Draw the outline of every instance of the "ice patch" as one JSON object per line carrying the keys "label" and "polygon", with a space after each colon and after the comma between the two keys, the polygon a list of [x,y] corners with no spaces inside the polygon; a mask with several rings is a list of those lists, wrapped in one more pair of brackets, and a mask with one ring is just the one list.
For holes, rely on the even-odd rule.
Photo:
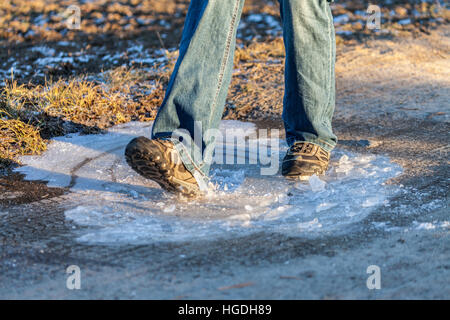
{"label": "ice patch", "polygon": [[403,25],[411,24],[411,19],[405,19],[398,21],[398,24]]}
{"label": "ice patch", "polygon": [[445,221],[437,222],[439,221],[427,222],[421,222],[413,221],[413,225],[416,230],[434,230],[438,228],[446,229],[450,228],[450,223],[449,221]]}
{"label": "ice patch", "polygon": [[30,49],[32,50],[30,51],[34,52],[38,52],[45,56],[54,56],[56,52],[53,48],[50,48],[46,46],[37,46]]}
{"label": "ice patch", "polygon": [[450,228],[450,221],[442,221],[440,227],[443,228]]}
{"label": "ice patch", "polygon": [[346,14],[342,14],[344,15],[340,15],[333,18],[335,24],[343,24],[347,23],[350,19],[348,15]]}
{"label": "ice patch", "polygon": [[436,226],[432,223],[427,222],[425,223],[419,223],[415,222],[416,228],[416,230],[432,230],[436,228]]}
{"label": "ice patch", "polygon": [[301,230],[310,230],[323,227],[322,226],[319,222],[318,219],[319,218],[316,218],[312,220],[312,221],[300,223],[298,224],[298,228]]}
{"label": "ice patch", "polygon": [[[66,218],[81,227],[74,230],[79,242],[112,244],[117,243],[148,243],[158,241],[188,241],[207,238],[239,236],[254,232],[278,232],[292,236],[315,237],[331,232],[349,232],[377,206],[387,204],[389,196],[398,191],[398,187],[384,185],[385,181],[400,174],[401,168],[383,156],[359,155],[337,149],[333,152],[331,166],[325,177],[312,177],[309,182],[288,181],[279,175],[265,176],[260,175],[260,166],[248,164],[236,165],[214,165],[211,174],[216,191],[206,197],[190,201],[182,200],[161,190],[157,184],[141,177],[132,171],[125,162],[123,155],[126,144],[133,138],[140,135],[149,136],[151,131],[151,123],[132,122],[111,128],[106,134],[90,135],[73,134],[53,139],[47,151],[42,156],[27,156],[20,159],[26,165],[17,169],[30,180],[46,180],[50,186],[69,187],[72,191],[67,198]],[[221,132],[236,132],[241,128],[246,132],[256,132],[255,124],[233,121],[222,121]],[[281,140],[279,154],[280,160],[287,149],[285,142]],[[250,158],[258,151],[247,148],[246,159]]]}
{"label": "ice patch", "polygon": [[336,29],[336,34],[339,35],[349,36],[353,35],[354,32],[349,30],[342,30]]}
{"label": "ice patch", "polygon": [[261,35],[248,35],[244,37],[242,33],[248,28],[248,23],[255,23],[263,27],[262,29],[267,35],[274,36],[280,36],[282,32],[281,22],[279,18],[273,16],[268,14],[259,14],[253,13],[242,19],[240,24],[238,28],[238,37],[248,40],[252,38],[259,38]]}

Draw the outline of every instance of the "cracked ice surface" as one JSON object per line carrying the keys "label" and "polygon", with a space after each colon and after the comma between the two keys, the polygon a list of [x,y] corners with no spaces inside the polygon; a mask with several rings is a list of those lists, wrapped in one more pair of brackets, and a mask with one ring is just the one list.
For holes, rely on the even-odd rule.
{"label": "cracked ice surface", "polygon": [[[237,236],[261,231],[278,232],[292,236],[315,237],[331,232],[349,232],[356,223],[362,220],[377,206],[389,204],[388,197],[398,191],[398,187],[385,185],[385,181],[401,173],[401,168],[384,156],[360,155],[337,149],[333,152],[331,167],[325,177],[313,177],[308,183],[287,181],[279,175],[269,176],[260,176],[260,167],[256,165],[214,165],[212,171],[212,182],[217,189],[207,197],[195,200],[183,200],[162,191],[157,184],[139,176],[128,167],[123,157],[124,148],[131,138],[141,135],[149,136],[152,123],[139,123],[133,122],[111,128],[106,134],[94,135],[84,135],[74,134],[54,139],[42,156],[26,156],[21,159],[26,166],[17,169],[30,180],[47,180],[50,186],[69,187],[72,192],[67,199],[66,219],[83,228],[75,231],[79,242],[112,244],[117,243],[148,243],[156,241],[183,241],[208,238]],[[236,133],[239,128],[248,131],[256,130],[253,124],[235,121],[222,121],[221,130]],[[281,140],[279,160],[288,146]],[[247,158],[256,155],[257,151],[247,147]]]}

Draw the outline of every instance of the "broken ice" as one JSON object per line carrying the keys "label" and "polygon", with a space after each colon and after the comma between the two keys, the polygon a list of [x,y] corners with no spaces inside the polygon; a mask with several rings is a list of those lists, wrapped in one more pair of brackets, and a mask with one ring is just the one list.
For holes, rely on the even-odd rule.
{"label": "broken ice", "polygon": [[309,184],[313,192],[319,192],[324,190],[325,188],[326,183],[320,179],[317,175],[314,175],[309,178]]}
{"label": "broken ice", "polygon": [[[364,219],[379,205],[384,205],[391,195],[395,194],[399,187],[386,185],[385,181],[401,173],[401,168],[382,156],[360,155],[338,149],[332,153],[331,168],[324,177],[313,176],[307,183],[298,183],[286,180],[281,175],[261,176],[259,165],[216,165],[212,167],[211,181],[216,187],[214,192],[207,197],[191,200],[180,200],[175,196],[162,191],[156,183],[142,178],[129,168],[123,156],[125,146],[133,138],[140,135],[149,136],[151,131],[151,123],[132,122],[111,128],[105,134],[91,135],[74,134],[53,139],[45,153],[40,156],[27,156],[20,159],[25,166],[18,168],[30,180],[46,180],[54,187],[70,187],[71,192],[66,199],[65,218],[76,226],[83,226],[72,231],[79,242],[112,244],[117,243],[149,243],[157,241],[178,241],[220,237],[231,237],[256,232],[275,232],[291,236],[316,237],[329,232],[348,232],[349,227]],[[234,121],[222,121],[221,130],[233,132],[237,129],[257,130],[253,124]],[[288,146],[281,140],[279,156],[281,161]],[[256,151],[252,149],[246,156],[252,157]]]}

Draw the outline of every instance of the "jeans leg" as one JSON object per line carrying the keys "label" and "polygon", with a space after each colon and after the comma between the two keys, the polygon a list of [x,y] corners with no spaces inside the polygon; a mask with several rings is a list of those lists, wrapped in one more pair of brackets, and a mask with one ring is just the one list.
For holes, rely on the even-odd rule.
{"label": "jeans leg", "polygon": [[[165,98],[155,120],[152,132],[153,138],[170,138],[175,131],[181,130],[187,133],[194,142],[188,149],[184,143],[178,143],[178,139],[172,139],[187,169],[193,173],[198,172],[203,176],[208,176],[210,161],[205,161],[210,155],[203,154],[214,144],[214,139],[207,139],[203,134],[209,129],[217,129],[220,123],[232,74],[237,29],[243,8],[244,0],[191,0],[180,45],[179,57],[169,83]],[[200,153],[200,160],[196,155]]]}
{"label": "jeans leg", "polygon": [[316,144],[328,151],[332,150],[337,142],[337,137],[333,134],[331,125],[335,104],[335,36],[331,9],[327,0],[280,0],[284,39],[286,50],[285,81],[285,90],[283,116],[288,144],[291,145],[296,142],[308,142]]}

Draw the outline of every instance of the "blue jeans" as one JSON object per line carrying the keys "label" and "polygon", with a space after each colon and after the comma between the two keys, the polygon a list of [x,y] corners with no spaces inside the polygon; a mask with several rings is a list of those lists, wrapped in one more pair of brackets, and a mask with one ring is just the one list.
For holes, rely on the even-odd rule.
{"label": "blue jeans", "polygon": [[[181,130],[194,139],[195,132],[218,129],[223,112],[232,74],[237,29],[245,0],[191,0],[180,45],[179,56],[169,83],[165,98],[155,120],[152,132],[152,138],[172,139],[186,168],[193,173],[207,178],[210,167],[208,154],[213,152],[214,139],[204,136],[189,149],[172,136],[174,131]],[[338,141],[332,130],[331,124],[335,103],[335,38],[332,14],[327,0],[279,0],[280,4],[284,40],[286,51],[285,74],[285,87],[283,117],[288,145],[298,142],[308,142],[316,144],[330,152]],[[203,155],[203,160],[193,156],[196,151]]]}

